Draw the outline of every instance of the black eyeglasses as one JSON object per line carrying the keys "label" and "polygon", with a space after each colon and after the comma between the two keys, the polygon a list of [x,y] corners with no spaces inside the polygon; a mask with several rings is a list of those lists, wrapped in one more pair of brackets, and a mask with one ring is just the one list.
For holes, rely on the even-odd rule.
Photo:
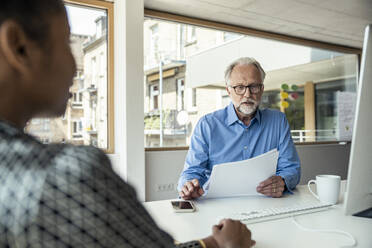
{"label": "black eyeglasses", "polygon": [[239,95],[243,95],[247,92],[246,91],[248,87],[249,89],[250,94],[255,94],[259,93],[262,89],[263,88],[263,84],[249,84],[251,85],[243,86],[245,85],[229,86],[229,87],[233,88],[236,94]]}

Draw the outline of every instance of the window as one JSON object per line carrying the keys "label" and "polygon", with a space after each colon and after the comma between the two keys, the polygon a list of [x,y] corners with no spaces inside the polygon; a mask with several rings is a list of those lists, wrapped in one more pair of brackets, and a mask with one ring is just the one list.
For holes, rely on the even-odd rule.
{"label": "window", "polygon": [[187,43],[191,43],[195,42],[197,37],[196,36],[196,30],[195,26],[192,26],[188,25],[187,28]]}
{"label": "window", "polygon": [[82,108],[83,106],[83,92],[74,92],[72,93],[73,95],[71,105],[72,108]]}
{"label": "window", "polygon": [[221,101],[222,105],[221,103],[221,108],[225,107],[229,105],[231,101],[229,95],[228,95],[226,90],[221,90],[221,99],[222,97]]}
{"label": "window", "polygon": [[[339,119],[340,115],[339,110],[344,103],[349,104],[350,99],[353,99],[350,104],[355,104],[356,93],[356,85],[354,80],[346,79],[340,80],[335,80],[315,85],[316,99],[315,105],[316,113],[316,125],[317,129],[316,140],[321,141],[332,139],[351,139],[351,129],[350,131],[348,137],[340,137],[340,133],[337,127],[340,123]],[[347,113],[348,115],[346,119],[353,119],[354,113]],[[344,99],[340,93],[346,93],[347,91],[346,99]]]}
{"label": "window", "polygon": [[83,128],[82,121],[73,121],[73,134],[77,134],[82,132],[83,130]]}
{"label": "window", "polygon": [[77,128],[78,130],[77,126],[77,122],[73,122],[73,132],[74,134],[78,132],[78,131]]}
{"label": "window", "polygon": [[151,103],[151,110],[157,110],[159,106],[158,100],[159,94],[159,86],[157,85],[151,85],[150,87]]}
{"label": "window", "polygon": [[197,92],[196,88],[192,88],[192,107],[196,107],[197,105]]}
{"label": "window", "polygon": [[79,79],[83,76],[83,72],[80,70],[76,70],[75,76],[74,79]]}
{"label": "window", "polygon": [[46,132],[50,131],[50,123],[49,119],[44,119],[43,122],[43,131],[47,131]]}
{"label": "window", "polygon": [[92,144],[110,153],[114,152],[113,115],[113,58],[112,54],[113,44],[113,3],[94,0],[89,0],[89,6],[86,6],[78,0],[70,0],[65,4],[71,29],[71,49],[75,59],[77,70],[70,90],[72,97],[67,104],[66,111],[62,118],[45,119],[44,128],[39,128],[40,124],[31,120],[25,131],[30,133],[42,140],[47,140],[54,143],[71,143],[81,145],[87,145]]}
{"label": "window", "polygon": [[155,24],[149,29],[151,29],[152,37],[157,36],[158,35],[159,25],[160,24]]}
{"label": "window", "polygon": [[231,40],[236,39],[240,37],[242,37],[242,35],[240,34],[229,32],[224,32],[223,34],[224,40],[225,42]]}
{"label": "window", "polygon": [[92,56],[90,63],[91,61],[91,67],[89,68],[91,73],[90,75],[91,79],[91,83],[90,87],[95,88],[97,84],[98,75],[97,70],[97,61],[95,55],[93,58]]}
{"label": "window", "polygon": [[[290,125],[292,137],[295,142],[340,141],[346,138],[340,136],[341,119],[353,119],[353,112],[346,118],[339,117],[341,107],[345,104],[353,101],[356,91],[358,56],[359,50],[355,49],[354,53],[347,49],[337,46],[333,46],[337,51],[323,49],[321,44],[309,43],[297,44],[274,40],[268,34],[266,39],[244,34],[207,28],[195,25],[197,19],[193,25],[177,23],[172,20],[166,21],[153,18],[146,18],[144,22],[145,33],[153,27],[167,26],[164,30],[160,28],[156,31],[158,47],[162,48],[162,54],[168,54],[168,59],[163,61],[163,92],[156,91],[153,83],[159,80],[159,65],[151,66],[145,58],[145,88],[150,89],[150,93],[145,95],[145,104],[150,102],[150,110],[145,108],[145,147],[153,147],[162,144],[163,147],[188,146],[194,128],[199,119],[204,115],[226,106],[231,102],[225,88],[223,73],[228,64],[240,57],[253,57],[258,60],[266,71],[265,88],[261,101],[260,108],[273,108],[285,113]],[[181,126],[177,121],[177,114],[186,107],[186,123]],[[160,118],[150,113],[156,106],[159,113],[163,113],[163,125],[160,125]],[[151,50],[145,50],[146,57],[151,57]],[[162,106],[157,105],[157,100],[162,97]],[[176,50],[167,44],[177,44]],[[345,140],[350,140],[351,135]]]}
{"label": "window", "polygon": [[184,94],[185,90],[184,81],[186,80],[182,79],[177,79],[177,107],[178,111],[180,111],[184,109]]}

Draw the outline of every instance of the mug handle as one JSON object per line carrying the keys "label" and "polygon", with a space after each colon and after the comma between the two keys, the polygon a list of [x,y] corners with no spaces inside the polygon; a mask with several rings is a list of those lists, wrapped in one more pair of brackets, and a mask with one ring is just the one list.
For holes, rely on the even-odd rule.
{"label": "mug handle", "polygon": [[310,192],[313,196],[319,200],[319,198],[311,189],[310,184],[312,183],[316,184],[316,180],[310,180],[308,183],[308,188]]}

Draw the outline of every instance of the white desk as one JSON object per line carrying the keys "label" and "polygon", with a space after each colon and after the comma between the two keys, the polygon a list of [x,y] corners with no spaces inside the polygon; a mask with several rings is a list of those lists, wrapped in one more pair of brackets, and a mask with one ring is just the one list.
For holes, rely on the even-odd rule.
{"label": "white desk", "polygon": [[[210,235],[212,225],[216,223],[216,217],[232,212],[246,211],[260,208],[279,207],[288,206],[300,201],[316,200],[308,191],[306,186],[302,185],[297,187],[293,195],[286,194],[283,198],[251,197],[199,200],[195,202],[198,211],[191,213],[174,213],[169,200],[149,202],[144,204],[146,208],[157,222],[159,226],[169,233],[177,240],[182,242],[202,238]],[[306,232],[301,230],[292,222],[291,218],[272,220],[273,221],[252,224],[248,226],[253,234],[253,239],[257,241],[256,248],[277,247],[294,247],[299,248],[312,247],[325,247],[330,248],[350,244],[350,239],[345,236],[333,233],[329,234],[325,233]],[[342,182],[341,193],[339,203],[333,209],[325,211],[305,215],[297,216],[296,219],[302,226],[310,228],[329,229],[338,229],[346,231],[353,235],[357,242],[357,247],[372,248],[372,219],[349,216],[344,215],[342,205],[345,186],[345,182]]]}

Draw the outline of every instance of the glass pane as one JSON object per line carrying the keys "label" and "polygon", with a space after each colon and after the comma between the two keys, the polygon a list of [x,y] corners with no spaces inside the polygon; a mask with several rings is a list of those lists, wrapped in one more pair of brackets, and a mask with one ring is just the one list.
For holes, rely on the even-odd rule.
{"label": "glass pane", "polygon": [[108,149],[108,137],[107,90],[108,86],[107,73],[107,11],[102,9],[66,4],[67,11],[71,30],[71,48],[76,62],[77,70],[70,91],[73,97],[69,100],[64,117],[49,119],[34,119],[30,121],[26,127],[26,132],[35,136],[45,143],[70,143],[78,145],[92,145],[104,149]]}
{"label": "glass pane", "polygon": [[351,140],[353,111],[347,114],[339,110],[344,106],[354,107],[356,90],[357,58],[356,54],[348,54],[249,36],[161,20],[147,18],[144,22],[145,100],[145,147],[162,147],[188,146],[194,128],[199,119],[206,114],[222,108],[231,103],[225,88],[224,72],[229,63],[240,57],[252,57],[259,61],[266,72],[264,84],[265,90],[262,97],[260,107],[276,109],[285,113],[290,125],[293,141],[300,142]]}

